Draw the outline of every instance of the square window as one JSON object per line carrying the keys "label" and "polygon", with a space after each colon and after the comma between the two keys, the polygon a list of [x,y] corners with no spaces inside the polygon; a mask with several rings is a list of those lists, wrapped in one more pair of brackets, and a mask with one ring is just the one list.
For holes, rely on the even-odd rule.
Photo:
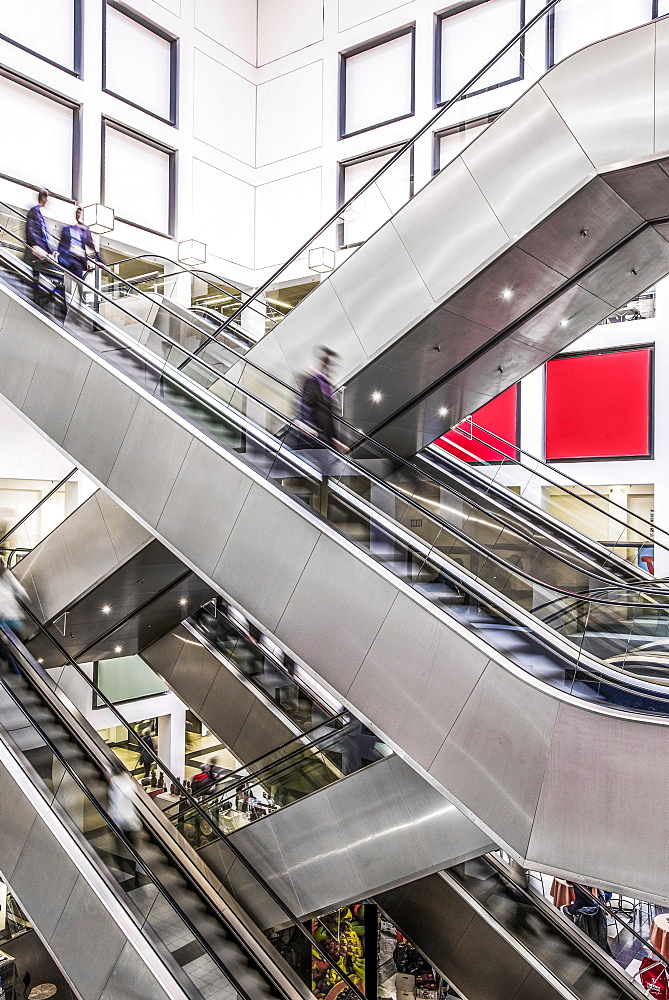
{"label": "square window", "polygon": [[[412,194],[413,150],[409,150],[383,174],[379,180],[355,201],[345,213],[339,225],[338,241],[339,247],[350,247],[362,244],[382,225],[409,200]],[[340,204],[344,203],[387,163],[396,150],[392,149],[340,164]]]}
{"label": "square window", "polygon": [[[513,37],[523,27],[525,14],[525,0],[481,0],[481,2],[439,16],[437,21],[435,66],[436,72],[436,104],[444,103],[459,91],[499,50],[505,41]],[[524,76],[524,39],[522,39],[495,64],[473,87],[466,97],[522,80]]]}
{"label": "square window", "polygon": [[610,458],[648,458],[651,454],[651,420],[652,348],[642,348],[577,356],[559,357],[546,364],[546,459],[550,461]]}
{"label": "square window", "polygon": [[414,114],[414,28],[410,27],[341,55],[339,134],[341,138],[392,122]]}
{"label": "square window", "polygon": [[654,5],[653,16],[655,18],[664,16],[669,13],[669,0],[654,0]]}
{"label": "square window", "polygon": [[130,223],[160,234],[171,235],[173,227],[174,180],[174,151],[165,148],[115,123],[105,122],[102,174],[102,202],[114,210],[117,219]]}
{"label": "square window", "polygon": [[43,59],[75,74],[80,73],[81,25],[81,0],[49,0],[48,8],[42,0],[0,0],[0,36]]}
{"label": "square window", "polygon": [[[551,63],[557,63],[576,51],[594,42],[630,29],[649,21],[652,15],[652,0],[626,0],[616,3],[596,3],[591,0],[562,0],[551,13],[549,22],[552,26],[552,56]],[[666,0],[658,0],[659,4],[667,6]]]}
{"label": "square window", "polygon": [[177,43],[174,39],[109,0],[105,8],[103,90],[172,124],[176,123],[176,61]]}
{"label": "square window", "polygon": [[494,121],[498,115],[497,113],[453,126],[435,133],[434,139],[435,143],[434,156],[434,173],[437,173],[449,163],[484,130],[488,125]]}

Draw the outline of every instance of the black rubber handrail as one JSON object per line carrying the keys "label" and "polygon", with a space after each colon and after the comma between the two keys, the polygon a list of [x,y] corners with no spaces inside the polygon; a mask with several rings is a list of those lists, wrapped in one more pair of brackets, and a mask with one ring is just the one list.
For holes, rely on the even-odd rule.
{"label": "black rubber handrail", "polygon": [[0,545],[17,530],[52,496],[66,483],[67,483],[78,470],[78,467],[74,466],[70,472],[32,507],[30,511],[26,514],[8,531],[0,538]]}
{"label": "black rubber handrail", "polygon": [[520,29],[483,67],[431,116],[428,120],[410,139],[403,143],[378,171],[373,174],[357,191],[341,204],[331,216],[277,270],[250,295],[249,299],[230,316],[223,325],[223,331],[235,321],[250,304],[271,287],[286,269],[292,264],[331,226],[338,222],[343,213],[363,194],[373,186],[405,153],[409,151],[422,136],[429,131],[445,113],[467,94],[472,87],[544,17],[557,6],[560,0],[548,0],[545,6]]}
{"label": "black rubber handrail", "polygon": [[39,630],[58,650],[60,654],[85,682],[88,686],[114,715],[124,728],[133,733],[144,752],[149,755],[164,774],[205,821],[212,825],[230,848],[237,858],[279,908],[309,941],[310,945],[347,985],[359,1000],[365,1000],[364,995],[353,982],[311,935],[300,919],[256,870],[236,845],[229,840],[211,817],[185,787],[179,778],[162,762],[153,748],[130,725],[111,701],[95,685],[62,645],[42,624],[29,607],[23,605],[24,610]]}

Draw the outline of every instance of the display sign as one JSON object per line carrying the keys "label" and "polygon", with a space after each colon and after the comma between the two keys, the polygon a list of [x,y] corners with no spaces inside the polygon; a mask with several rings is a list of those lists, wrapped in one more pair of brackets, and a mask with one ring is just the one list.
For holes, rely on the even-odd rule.
{"label": "display sign", "polygon": [[[515,460],[518,441],[519,398],[519,385],[514,385],[473,413],[471,421],[466,419],[444,435],[436,440],[435,444],[464,461],[470,463],[484,462],[488,463],[503,462],[506,456]],[[500,442],[497,438],[505,439]]]}

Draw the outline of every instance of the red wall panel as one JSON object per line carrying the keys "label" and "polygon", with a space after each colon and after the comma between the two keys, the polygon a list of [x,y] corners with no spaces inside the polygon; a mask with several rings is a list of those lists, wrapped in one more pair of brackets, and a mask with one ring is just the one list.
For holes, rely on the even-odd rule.
{"label": "red wall panel", "polygon": [[648,457],[650,453],[650,402],[652,371],[652,349],[642,348],[574,357],[557,358],[547,363],[546,386],[546,460],[629,457]]}
{"label": "red wall panel", "polygon": [[471,440],[468,421],[465,421],[434,442],[446,451],[470,463],[481,462],[499,462],[503,460],[500,451],[508,457],[515,458],[516,454],[513,445],[517,445],[517,433],[519,398],[518,386],[514,385],[476,411],[472,416],[473,421],[483,427],[509,442],[511,446],[506,446],[495,440],[492,436],[474,428],[474,432],[483,442],[489,441],[492,448]]}

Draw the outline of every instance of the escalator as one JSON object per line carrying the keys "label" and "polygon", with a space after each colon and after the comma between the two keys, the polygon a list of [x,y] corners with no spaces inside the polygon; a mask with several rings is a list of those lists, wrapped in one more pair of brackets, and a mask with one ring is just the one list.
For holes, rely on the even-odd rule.
{"label": "escalator", "polygon": [[663,93],[663,52],[669,37],[669,20],[664,18],[588,46],[551,68],[379,229],[246,356],[296,386],[305,360],[323,343],[342,355],[345,414],[349,421],[403,455],[415,455],[443,432],[445,413],[452,426],[529,373],[668,273],[669,149],[656,93]]}
{"label": "escalator", "polygon": [[[392,462],[389,452],[368,439],[357,438],[357,462],[330,452],[278,409],[258,394],[231,384],[205,362],[137,318],[117,326],[99,313],[71,302],[65,315],[57,298],[53,318],[30,304],[31,290],[21,263],[5,253],[0,291],[0,393],[64,451],[72,456],[192,570],[245,611],[379,735],[515,858],[568,873],[585,872],[599,884],[622,884],[654,899],[664,893],[664,877],[650,878],[658,850],[652,828],[661,820],[662,794],[649,804],[636,764],[662,755],[666,739],[665,681],[660,670],[650,683],[625,672],[625,657],[640,619],[661,653],[666,631],[667,607],[638,590],[618,594],[615,600],[593,600],[590,592],[611,581],[598,569],[554,559],[535,539],[516,535],[464,505],[447,521],[432,513],[419,490],[407,496],[369,471]],[[576,788],[596,827],[606,822],[611,849],[597,849],[568,833],[559,803]],[[610,815],[604,777],[610,776],[630,804],[653,814],[633,849],[621,814]],[[616,667],[588,654],[574,612],[586,606],[591,629],[612,634]],[[267,381],[267,398],[279,399],[285,387],[256,372],[257,386]],[[600,768],[583,767],[584,746]],[[479,724],[480,713],[495,720],[494,730]]]}

